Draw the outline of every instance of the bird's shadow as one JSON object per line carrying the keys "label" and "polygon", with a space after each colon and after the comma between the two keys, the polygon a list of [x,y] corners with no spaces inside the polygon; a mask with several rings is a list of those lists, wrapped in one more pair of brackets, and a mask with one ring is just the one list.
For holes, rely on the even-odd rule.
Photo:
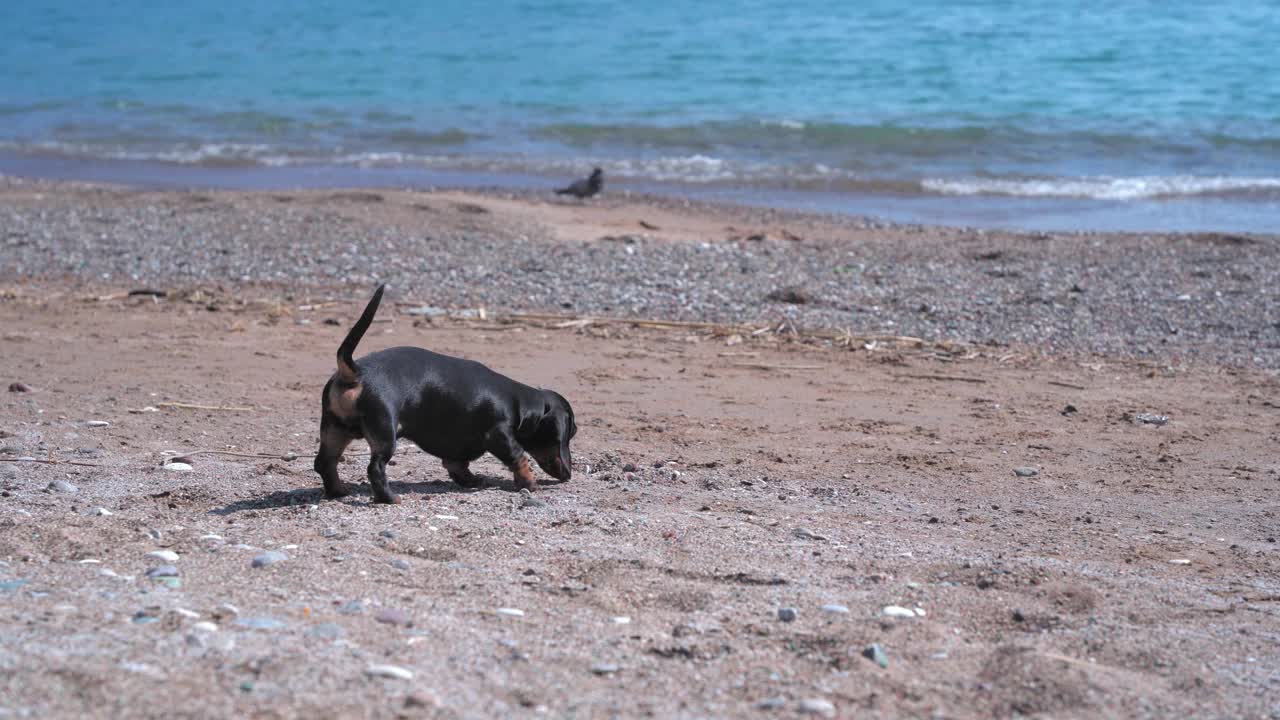
{"label": "bird's shadow", "polygon": [[[337,499],[326,499],[321,487],[280,490],[262,496],[236,501],[210,511],[212,515],[224,516],[251,510],[264,510],[327,502],[334,502],[349,505],[371,504],[371,490],[367,481],[347,483],[350,495]],[[456,493],[468,494],[486,491],[518,492],[514,479],[477,473],[475,477],[482,482],[474,487],[463,487],[450,480],[414,482],[391,481],[389,484],[391,491],[405,500],[418,495],[436,495]]]}

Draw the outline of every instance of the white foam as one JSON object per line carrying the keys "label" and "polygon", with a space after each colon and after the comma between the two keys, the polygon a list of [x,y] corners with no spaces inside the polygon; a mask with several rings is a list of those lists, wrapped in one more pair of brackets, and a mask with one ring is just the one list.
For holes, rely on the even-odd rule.
{"label": "white foam", "polygon": [[927,179],[921,183],[925,190],[954,195],[1003,195],[1025,197],[1085,198],[1107,200],[1132,200],[1258,190],[1280,190],[1280,178],[1254,177],[1147,176],[1143,177],[1091,177],[1056,179],[1029,179],[1023,180],[978,178],[956,179]]}

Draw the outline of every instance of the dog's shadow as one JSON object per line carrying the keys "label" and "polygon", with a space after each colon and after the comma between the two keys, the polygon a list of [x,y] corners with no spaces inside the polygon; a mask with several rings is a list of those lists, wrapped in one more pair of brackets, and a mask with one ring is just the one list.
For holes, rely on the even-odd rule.
{"label": "dog's shadow", "polygon": [[[212,515],[225,516],[249,510],[265,510],[331,502],[352,505],[371,504],[371,490],[367,481],[347,483],[350,495],[334,500],[326,499],[321,487],[301,488],[276,491],[266,495],[237,501],[210,511]],[[471,494],[485,491],[518,492],[514,479],[477,473],[475,477],[482,482],[474,487],[463,487],[450,480],[435,480],[416,482],[390,481],[389,486],[393,493],[405,500],[418,496],[438,495],[456,493]]]}

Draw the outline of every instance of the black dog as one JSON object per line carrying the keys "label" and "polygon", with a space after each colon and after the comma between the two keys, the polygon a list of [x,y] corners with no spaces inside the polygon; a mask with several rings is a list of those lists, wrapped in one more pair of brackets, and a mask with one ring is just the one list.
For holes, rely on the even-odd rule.
{"label": "black dog", "polygon": [[528,387],[473,361],[455,358],[412,347],[395,347],[367,355],[356,362],[351,355],[373,320],[386,286],[380,285],[337,351],[337,371],[326,384],[322,395],[321,444],[313,466],[323,480],[327,498],[343,497],[350,492],[337,473],[337,464],[351,440],[366,438],[372,454],[367,473],[376,503],[398,503],[386,484],[385,466],[394,454],[397,438],[407,438],[431,455],[441,458],[450,478],[466,488],[481,484],[467,466],[488,451],[510,467],[519,488],[538,489],[528,460],[530,455],[546,473],[564,482],[571,478],[570,441],[578,431],[569,402],[555,392]]}
{"label": "black dog", "polygon": [[603,187],[603,171],[597,166],[588,178],[576,180],[567,187],[555,190],[556,194],[565,195],[572,195],[580,199],[592,197],[602,191]]}

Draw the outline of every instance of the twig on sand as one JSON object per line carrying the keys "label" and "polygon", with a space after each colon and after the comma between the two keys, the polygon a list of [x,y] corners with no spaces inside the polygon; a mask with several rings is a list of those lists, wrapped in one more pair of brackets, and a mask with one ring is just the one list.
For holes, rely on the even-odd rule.
{"label": "twig on sand", "polygon": [[1086,387],[1074,384],[1051,380],[1047,380],[1047,384],[1071,389],[1083,391],[1087,389]]}
{"label": "twig on sand", "polygon": [[759,363],[735,362],[730,365],[736,367],[766,370],[817,370],[822,369],[826,366],[818,365],[775,364]]}
{"label": "twig on sand", "polygon": [[52,459],[47,459],[24,457],[0,457],[0,462],[40,463],[41,464],[61,464],[88,467],[101,467],[101,465],[68,460]]}
{"label": "twig on sand", "polygon": [[251,407],[229,406],[217,406],[177,402],[165,402],[163,403],[157,403],[157,407],[165,407],[177,409],[200,410],[251,412],[256,409]]}
{"label": "twig on sand", "polygon": [[898,374],[893,376],[897,378],[921,379],[925,380],[948,381],[965,382],[979,384],[987,383],[986,379],[961,376],[934,374]]}
{"label": "twig on sand", "polygon": [[282,454],[248,453],[209,449],[199,449],[189,452],[176,454],[165,458],[165,462],[180,462],[186,459],[197,455],[206,454],[212,454],[260,459],[276,459],[286,461],[292,461],[297,459],[299,455],[293,454]]}

